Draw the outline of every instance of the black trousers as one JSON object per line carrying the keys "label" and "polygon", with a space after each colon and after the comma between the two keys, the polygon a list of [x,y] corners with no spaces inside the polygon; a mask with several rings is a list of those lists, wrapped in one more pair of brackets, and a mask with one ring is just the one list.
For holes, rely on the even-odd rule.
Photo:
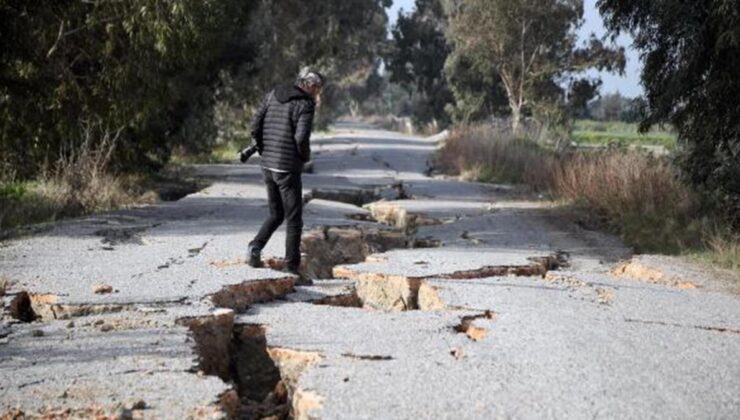
{"label": "black trousers", "polygon": [[301,258],[300,253],[300,244],[303,225],[302,210],[303,205],[301,172],[278,173],[263,168],[262,171],[267,190],[268,197],[269,215],[251,244],[260,249],[264,247],[278,227],[285,221],[286,225],[286,240],[285,261],[288,268],[295,269],[299,267]]}

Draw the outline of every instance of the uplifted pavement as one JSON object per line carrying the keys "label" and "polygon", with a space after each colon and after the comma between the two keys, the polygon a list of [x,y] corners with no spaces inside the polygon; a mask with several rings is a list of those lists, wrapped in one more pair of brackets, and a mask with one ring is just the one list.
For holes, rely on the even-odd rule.
{"label": "uplifted pavement", "polygon": [[0,274],[13,283],[4,298],[4,315],[0,331],[0,417],[229,418],[405,419],[431,418],[738,418],[740,410],[740,304],[726,283],[712,274],[677,259],[649,256],[633,257],[617,238],[583,228],[550,202],[524,196],[510,186],[470,183],[430,175],[430,161],[439,141],[344,124],[330,135],[314,138],[314,173],[304,174],[305,219],[304,270],[315,278],[315,286],[294,287],[295,278],[280,271],[284,232],[280,229],[263,253],[268,269],[252,269],[243,263],[246,244],[257,231],[267,210],[258,165],[200,165],[193,169],[212,185],[179,201],[65,221],[30,236],[2,243]]}

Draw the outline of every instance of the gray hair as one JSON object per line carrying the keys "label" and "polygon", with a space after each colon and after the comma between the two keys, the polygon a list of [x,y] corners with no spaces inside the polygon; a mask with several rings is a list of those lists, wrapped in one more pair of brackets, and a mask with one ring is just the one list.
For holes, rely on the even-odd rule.
{"label": "gray hair", "polygon": [[307,67],[305,67],[300,71],[296,81],[296,84],[303,87],[316,86],[320,88],[324,87],[325,81],[325,77],[320,73]]}

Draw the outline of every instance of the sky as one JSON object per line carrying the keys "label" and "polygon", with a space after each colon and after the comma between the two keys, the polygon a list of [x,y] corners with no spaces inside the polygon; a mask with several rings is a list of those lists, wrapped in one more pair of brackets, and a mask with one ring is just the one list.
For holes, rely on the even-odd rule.
{"label": "sky", "polygon": [[[629,97],[633,97],[641,95],[643,91],[640,85],[640,74],[642,67],[637,51],[631,48],[631,38],[623,34],[617,41],[618,45],[624,47],[626,51],[627,63],[624,76],[620,76],[608,73],[591,71],[587,75],[592,76],[597,75],[601,76],[603,83],[601,90],[602,94],[618,92]],[[584,0],[585,16],[585,23],[578,33],[583,39],[587,39],[592,32],[600,37],[606,33],[602,19],[597,10],[595,4],[597,0]],[[394,0],[392,7],[387,10],[392,25],[395,21],[400,9],[407,13],[413,10],[415,0]]]}

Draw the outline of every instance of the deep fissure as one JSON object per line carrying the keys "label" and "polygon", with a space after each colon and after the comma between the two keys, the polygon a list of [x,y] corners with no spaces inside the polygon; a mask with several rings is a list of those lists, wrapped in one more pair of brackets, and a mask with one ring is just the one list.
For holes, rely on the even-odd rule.
{"label": "deep fissure", "polygon": [[197,356],[197,370],[206,375],[213,375],[232,385],[232,389],[222,395],[220,403],[224,412],[231,418],[246,419],[286,419],[293,418],[291,402],[297,378],[290,378],[288,372],[284,372],[273,359],[267,344],[265,327],[261,325],[236,323],[234,312],[226,309],[220,309],[207,316],[180,319],[178,323],[189,328]]}

